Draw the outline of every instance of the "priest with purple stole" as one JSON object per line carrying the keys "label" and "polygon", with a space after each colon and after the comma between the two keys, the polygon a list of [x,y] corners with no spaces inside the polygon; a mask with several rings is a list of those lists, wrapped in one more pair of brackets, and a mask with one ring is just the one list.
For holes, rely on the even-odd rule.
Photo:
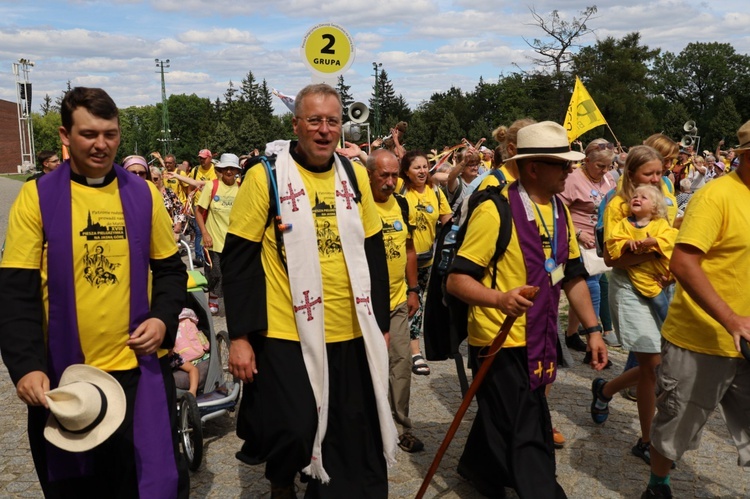
{"label": "priest with purple stole", "polygon": [[[110,96],[101,89],[77,87],[67,92],[61,104],[60,141],[70,149],[70,159],[42,178],[25,184],[10,211],[5,253],[0,266],[0,352],[21,400],[28,405],[28,436],[37,473],[45,497],[188,497],[190,480],[176,441],[176,392],[166,353],[173,347],[179,314],[186,297],[186,272],[173,240],[171,224],[156,186],[113,163],[120,141],[119,111]],[[102,393],[100,415],[86,428],[70,428],[51,419],[49,391],[57,388],[64,370],[73,364],[86,364],[110,373],[122,387],[127,401],[124,420],[109,438],[85,451],[69,452],[44,440],[45,424],[56,424],[67,441],[86,440],[106,416],[106,399]]]}
{"label": "priest with purple stole", "polygon": [[[452,265],[447,282],[448,291],[469,304],[468,335],[470,362],[475,373],[483,361],[487,349],[507,316],[516,317],[512,329],[477,394],[478,411],[458,466],[458,472],[484,494],[493,497],[504,497],[506,487],[513,488],[521,498],[562,498],[567,496],[557,481],[552,426],[544,389],[555,380],[557,369],[557,321],[560,292],[565,291],[572,307],[581,319],[592,355],[591,367],[601,371],[607,364],[607,353],[585,281],[586,271],[581,261],[574,228],[568,211],[557,195],[562,192],[573,161],[582,160],[584,155],[570,150],[566,129],[550,121],[526,126],[518,132],[517,153],[512,159],[519,165],[519,180],[508,185],[503,192],[509,203],[513,228],[507,250],[493,262],[501,218],[494,202],[484,202],[476,208],[469,219],[465,238]],[[519,292],[527,286],[538,286],[539,292],[534,302],[525,299]]]}

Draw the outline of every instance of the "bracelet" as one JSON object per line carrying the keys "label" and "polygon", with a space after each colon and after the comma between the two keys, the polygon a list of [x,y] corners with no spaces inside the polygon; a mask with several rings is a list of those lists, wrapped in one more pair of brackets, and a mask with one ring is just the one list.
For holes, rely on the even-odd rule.
{"label": "bracelet", "polygon": [[576,233],[576,239],[579,239],[582,233],[582,230],[578,230]]}
{"label": "bracelet", "polygon": [[596,326],[591,326],[593,327],[586,328],[581,331],[579,331],[579,334],[581,334],[585,336],[590,334],[593,333],[602,333],[603,329],[601,325],[597,324]]}
{"label": "bracelet", "polygon": [[416,286],[412,287],[411,287],[407,289],[407,293],[415,293],[419,294],[421,291],[421,289],[419,285]]}

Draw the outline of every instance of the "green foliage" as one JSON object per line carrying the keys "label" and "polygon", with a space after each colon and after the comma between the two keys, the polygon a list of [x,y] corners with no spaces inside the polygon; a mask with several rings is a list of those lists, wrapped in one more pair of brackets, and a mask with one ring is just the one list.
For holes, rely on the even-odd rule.
{"label": "green foliage", "polygon": [[742,119],[736,108],[732,97],[724,97],[717,107],[715,115],[711,122],[702,147],[704,149],[714,150],[714,147],[709,145],[717,144],[720,140],[725,139],[727,144],[735,144],[736,138],[736,133],[742,124]]}
{"label": "green foliage", "polygon": [[55,151],[61,156],[62,146],[59,136],[59,128],[61,125],[61,118],[59,112],[49,112],[43,115],[36,113],[32,113],[32,123],[34,134],[34,143],[36,152],[47,150]]}

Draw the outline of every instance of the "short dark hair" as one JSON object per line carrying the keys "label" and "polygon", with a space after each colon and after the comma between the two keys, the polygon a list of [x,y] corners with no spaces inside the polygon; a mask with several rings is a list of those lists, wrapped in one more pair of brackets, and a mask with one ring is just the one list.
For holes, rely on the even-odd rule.
{"label": "short dark hair", "polygon": [[63,126],[69,133],[73,125],[73,113],[77,108],[82,107],[86,109],[93,115],[102,119],[111,119],[115,118],[119,121],[119,112],[117,106],[109,95],[102,89],[98,88],[74,87],[65,94],[61,104],[61,118]]}
{"label": "short dark hair", "polygon": [[57,153],[53,151],[49,150],[43,150],[37,154],[37,162],[39,167],[41,168],[48,159],[56,155],[57,155]]}

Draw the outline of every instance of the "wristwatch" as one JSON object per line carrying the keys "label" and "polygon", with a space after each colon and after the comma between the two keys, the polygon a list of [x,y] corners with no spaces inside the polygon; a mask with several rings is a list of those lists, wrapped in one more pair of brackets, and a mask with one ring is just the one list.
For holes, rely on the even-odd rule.
{"label": "wristwatch", "polygon": [[593,327],[586,328],[581,331],[579,331],[579,334],[581,334],[585,336],[590,334],[593,333],[602,333],[603,329],[601,325],[597,324],[596,326],[591,326]]}
{"label": "wristwatch", "polygon": [[415,293],[419,294],[421,291],[421,289],[419,285],[416,286],[412,287],[411,287],[407,289],[407,293]]}

